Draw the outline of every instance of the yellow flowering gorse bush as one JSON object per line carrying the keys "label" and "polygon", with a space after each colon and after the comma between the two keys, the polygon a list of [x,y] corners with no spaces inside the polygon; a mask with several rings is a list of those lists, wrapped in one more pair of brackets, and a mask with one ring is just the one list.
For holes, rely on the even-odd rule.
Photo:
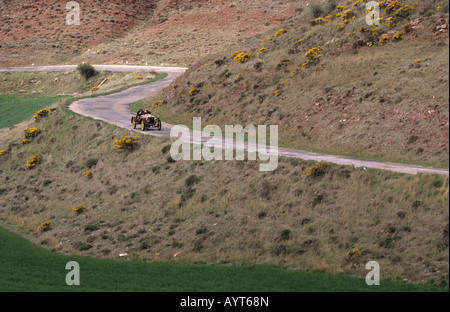
{"label": "yellow flowering gorse bush", "polygon": [[50,110],[46,109],[42,109],[42,110],[37,111],[33,117],[34,121],[36,122],[45,117],[50,113]]}
{"label": "yellow flowering gorse bush", "polygon": [[251,52],[247,53],[245,52],[237,51],[233,53],[232,56],[236,62],[241,63],[245,63],[250,60],[250,59],[253,55],[253,53]]}
{"label": "yellow flowering gorse bush", "polygon": [[261,48],[257,54],[258,55],[260,55],[267,52],[269,50],[266,48]]}
{"label": "yellow flowering gorse bush", "polygon": [[288,30],[283,29],[279,29],[281,30],[278,30],[276,34],[273,36],[278,37],[288,32],[286,31]]}
{"label": "yellow flowering gorse bush", "polygon": [[27,160],[26,169],[26,170],[30,170],[34,168],[39,164],[40,164],[41,160],[41,156],[39,155],[35,155],[37,156],[32,156],[28,162]]}
{"label": "yellow flowering gorse bush", "polygon": [[348,258],[352,258],[354,256],[359,256],[360,254],[360,253],[359,249],[355,248],[352,250],[347,252],[347,256]]}
{"label": "yellow flowering gorse bush", "polygon": [[41,131],[37,128],[30,128],[26,131],[25,136],[28,138],[33,138],[37,137],[37,136],[40,132]]}
{"label": "yellow flowering gorse bush", "polygon": [[120,140],[116,139],[115,140],[115,147],[118,151],[129,150],[134,150],[134,149],[139,143],[138,137],[136,136],[122,136]]}
{"label": "yellow flowering gorse bush", "polygon": [[189,91],[188,96],[193,96],[197,95],[200,91],[195,87],[194,87]]}
{"label": "yellow flowering gorse bush", "polygon": [[78,215],[88,210],[85,205],[81,205],[77,207],[75,207],[71,210],[73,211]]}
{"label": "yellow flowering gorse bush", "polygon": [[327,162],[317,162],[315,165],[307,169],[304,173],[306,176],[310,177],[314,177],[321,176],[331,167],[329,163]]}
{"label": "yellow flowering gorse bush", "polygon": [[38,225],[38,230],[42,232],[48,231],[50,229],[50,225],[51,223],[49,220],[43,223],[39,226]]}
{"label": "yellow flowering gorse bush", "polygon": [[155,104],[152,105],[152,109],[158,108],[159,107],[164,104],[166,104],[167,101],[166,100],[162,101],[164,100],[160,100],[153,103]]}

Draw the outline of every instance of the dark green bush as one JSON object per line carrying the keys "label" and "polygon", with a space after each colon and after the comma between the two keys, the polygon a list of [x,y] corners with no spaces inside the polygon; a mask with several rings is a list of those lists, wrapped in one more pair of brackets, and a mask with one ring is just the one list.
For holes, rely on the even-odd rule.
{"label": "dark green bush", "polygon": [[313,18],[317,18],[322,16],[324,14],[324,10],[321,5],[317,4],[311,4],[310,7],[310,13]]}
{"label": "dark green bush", "polygon": [[185,186],[188,187],[193,186],[191,185],[196,184],[200,182],[200,178],[195,175],[192,175],[188,177],[185,182]]}
{"label": "dark green bush", "polygon": [[85,166],[90,169],[91,168],[94,166],[96,166],[99,160],[94,158],[91,158],[87,160],[86,159]]}
{"label": "dark green bush", "polygon": [[84,231],[85,230],[87,232],[95,231],[99,229],[99,227],[97,225],[89,224],[85,227]]}
{"label": "dark green bush", "polygon": [[326,8],[327,14],[330,13],[335,10],[338,5],[337,0],[328,0],[327,6]]}
{"label": "dark green bush", "polygon": [[283,230],[282,230],[280,234],[280,238],[283,240],[288,240],[290,237],[291,231],[289,229],[285,229]]}
{"label": "dark green bush", "polygon": [[82,77],[86,80],[98,74],[98,73],[93,66],[87,63],[83,63],[83,64],[78,65],[77,69]]}

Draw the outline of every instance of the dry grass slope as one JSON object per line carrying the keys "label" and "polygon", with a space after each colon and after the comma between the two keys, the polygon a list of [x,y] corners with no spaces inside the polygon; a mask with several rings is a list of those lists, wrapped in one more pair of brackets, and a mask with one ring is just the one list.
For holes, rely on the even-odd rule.
{"label": "dry grass slope", "polygon": [[[201,59],[169,89],[139,104],[149,106],[156,100],[167,100],[167,105],[160,107],[158,113],[168,119],[190,125],[192,116],[201,116],[206,123],[222,125],[229,124],[279,124],[280,141],[287,146],[442,167],[448,168],[449,155],[448,28],[448,6],[444,11],[445,1],[422,1],[414,3],[414,9],[405,17],[396,17],[398,26],[389,26],[384,22],[379,26],[366,26],[364,3],[356,5],[341,1],[356,18],[343,21],[342,12],[336,9],[323,17],[332,16],[328,21],[317,24],[307,11],[265,34],[245,41],[221,52]],[[246,62],[236,61],[233,54],[236,50],[253,54]],[[382,19],[395,13],[386,14],[382,8]],[[395,39],[397,33],[401,33],[403,40]],[[195,94],[189,95],[191,88],[196,88]],[[338,30],[344,23],[345,29]]]}
{"label": "dry grass slope", "polygon": [[28,0],[24,1],[11,0],[7,2],[0,18],[0,67],[27,65],[52,65],[60,63],[80,63],[84,61],[96,64],[122,63],[143,64],[187,65],[195,61],[198,57],[217,52],[223,47],[237,41],[263,32],[295,15],[297,10],[304,5],[295,0],[285,0],[243,1],[231,0],[223,1],[189,0],[173,1],[161,0],[145,1],[141,0],[111,1],[100,4],[93,2],[80,3],[80,26],[66,26],[66,15],[69,11],[64,7],[67,2],[37,1]]}
{"label": "dry grass slope", "polygon": [[[383,277],[443,285],[448,284],[448,229],[449,179],[431,175],[412,176],[373,170],[357,170],[350,167],[324,166],[322,171],[307,175],[307,171],[314,163],[282,158],[278,170],[273,173],[258,172],[258,163],[250,161],[207,162],[197,161],[172,163],[168,158],[169,140],[137,134],[139,142],[137,150],[118,152],[114,140],[129,135],[129,131],[85,118],[81,119],[58,108],[40,121],[12,129],[1,141],[0,150],[6,150],[0,158],[0,217],[3,223],[17,228],[50,249],[63,253],[115,258],[123,252],[135,259],[195,263],[274,264],[296,269],[337,273],[343,272],[359,276],[365,276],[365,262],[377,260],[383,269]],[[40,133],[30,144],[20,145],[25,130],[30,127],[38,128]],[[26,170],[27,160],[40,154],[40,163],[31,170]],[[37,228],[50,220],[50,228],[42,233]],[[72,209],[82,205],[87,207],[80,214]],[[355,247],[361,255],[348,255]]]}
{"label": "dry grass slope", "polygon": [[[315,272],[346,273],[362,277],[366,274],[365,263],[371,260],[379,261],[385,278],[448,286],[449,179],[434,175],[422,174],[415,176],[331,165],[314,168],[314,163],[293,159],[280,159],[279,169],[272,173],[258,172],[258,162],[246,161],[171,161],[168,154],[170,140],[142,135],[70,113],[59,104],[39,122],[23,123],[3,134],[0,140],[0,221],[10,227],[21,228],[25,236],[58,253],[114,258],[125,252],[133,259],[194,263],[271,264]],[[161,1],[152,9],[162,27],[146,19],[125,39],[110,43],[114,49],[99,49],[90,57],[113,61],[130,59],[131,50],[119,43],[131,42],[134,34],[147,34],[149,39],[159,35],[184,51],[176,55],[170,47],[134,40],[132,47],[139,49],[133,59],[138,63],[147,60],[143,56],[154,48],[160,51],[151,61],[185,62],[215,51],[194,64],[187,74],[166,90],[144,102],[150,108],[156,100],[166,100],[156,114],[188,124],[193,116],[202,116],[207,124],[278,124],[281,141],[287,145],[443,166],[448,166],[448,26],[437,31],[437,27],[448,24],[448,9],[443,1],[419,1],[409,16],[399,18],[400,24],[393,28],[385,24],[378,29],[360,30],[364,25],[364,10],[341,0],[355,14],[333,11],[335,19],[313,21],[309,11],[294,10],[306,6],[295,1],[264,2],[255,10],[266,17],[250,22],[254,29],[242,27],[242,31],[213,31],[202,41],[209,25],[192,25],[192,20],[209,21],[208,10],[217,9],[215,16],[228,12],[229,20],[213,20],[216,27],[246,23],[252,14],[247,1],[216,2],[197,1],[174,8],[174,1]],[[2,30],[1,64],[23,64],[33,60],[22,56],[47,43],[44,37],[29,43],[11,23],[11,31]],[[115,139],[136,134],[139,142],[132,150],[117,151]],[[67,53],[47,51],[48,60],[61,61],[73,56],[70,46]],[[190,40],[176,44],[179,36],[196,28],[201,36],[191,35]],[[57,39],[66,33],[52,24],[46,31]],[[29,127],[39,129],[29,143],[21,144]],[[31,1],[24,9],[27,22],[37,12]],[[286,11],[281,18],[272,17],[277,2]],[[401,41],[397,32],[409,22],[411,27]],[[94,38],[80,32],[80,43]],[[120,10],[116,2],[107,2],[113,11]],[[229,49],[222,45],[237,40],[237,45]],[[388,44],[380,37],[392,31]],[[47,56],[36,54],[35,58],[45,62]],[[96,21],[101,12],[95,11],[91,19]],[[119,34],[111,34],[105,41],[116,39]],[[19,1],[11,1],[20,12]],[[19,85],[11,85],[8,90],[16,90]],[[164,37],[161,29],[169,29]]]}

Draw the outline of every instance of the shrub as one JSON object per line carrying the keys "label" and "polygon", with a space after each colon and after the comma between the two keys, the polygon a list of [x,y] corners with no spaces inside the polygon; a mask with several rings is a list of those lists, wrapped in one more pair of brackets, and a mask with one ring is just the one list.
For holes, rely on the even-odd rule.
{"label": "shrub", "polygon": [[403,39],[403,34],[401,32],[397,32],[393,37],[393,38],[395,41],[399,41]]}
{"label": "shrub", "polygon": [[118,186],[114,186],[109,189],[109,193],[110,195],[114,195],[119,189],[119,188]]}
{"label": "shrub", "polygon": [[48,231],[50,229],[50,225],[51,223],[49,220],[43,223],[39,226],[38,225],[38,230],[42,232]]}
{"label": "shrub", "polygon": [[412,137],[411,135],[408,139],[407,144],[412,144],[416,142],[419,138],[418,136],[413,135]]}
{"label": "shrub", "polygon": [[314,21],[312,23],[313,26],[316,25],[328,22],[329,21],[328,19],[319,17],[319,18],[314,19]]}
{"label": "shrub", "polygon": [[285,60],[281,60],[277,66],[279,68],[283,67],[291,65],[290,64],[290,60],[283,59]]}
{"label": "shrub", "polygon": [[283,240],[288,240],[290,238],[291,230],[287,229],[283,229],[285,230],[282,230],[280,234],[280,238]]}
{"label": "shrub", "polygon": [[308,59],[301,65],[306,68],[307,68],[313,65],[315,65],[319,62],[321,57],[322,57],[322,53],[324,50],[325,49],[319,46],[320,47],[314,47],[309,50],[306,52],[305,53],[305,57]]}
{"label": "shrub", "polygon": [[224,60],[222,59],[218,59],[214,61],[214,63],[215,65],[220,66],[224,64]]}
{"label": "shrub", "polygon": [[78,248],[79,251],[83,251],[91,249],[93,246],[89,244],[83,244],[85,243],[81,244],[80,244]]}
{"label": "shrub", "polygon": [[92,65],[83,62],[82,64],[78,65],[77,69],[82,77],[86,80],[98,74],[98,73]]}
{"label": "shrub", "polygon": [[40,134],[40,130],[37,128],[30,128],[26,131],[25,136],[26,138],[30,138],[31,139],[35,138]]}
{"label": "shrub", "polygon": [[190,96],[194,96],[197,95],[200,91],[195,87],[194,87],[189,91],[188,95]]}
{"label": "shrub", "polygon": [[237,51],[233,53],[232,56],[236,62],[241,63],[245,63],[250,60],[250,59],[253,55],[253,53],[249,52],[249,53],[238,51]]}
{"label": "shrub", "polygon": [[116,139],[115,140],[115,148],[119,151],[121,151],[126,150],[131,151],[135,149],[139,143],[138,137],[136,136],[131,137],[129,136],[122,136],[120,140]]}
{"label": "shrub", "polygon": [[337,5],[336,8],[338,12],[345,10],[347,7],[341,5]]}
{"label": "shrub", "polygon": [[355,17],[355,13],[351,10],[347,10],[342,14],[341,19],[341,20],[345,22],[346,24],[351,18]]}
{"label": "shrub", "polygon": [[305,175],[314,177],[323,176],[330,168],[331,167],[329,163],[327,162],[317,162],[315,165],[309,168],[304,173]]}
{"label": "shrub", "polygon": [[167,101],[165,100],[161,101],[163,100],[158,100],[160,101],[156,101],[152,106],[152,109],[158,108],[160,106],[164,104],[167,104]]}
{"label": "shrub", "polygon": [[185,182],[185,186],[188,187],[193,186],[191,185],[198,184],[200,182],[200,178],[195,175],[192,175],[188,177]]}
{"label": "shrub", "polygon": [[397,25],[397,21],[396,21],[395,17],[391,17],[387,18],[385,23],[387,23],[385,24],[389,26],[387,27],[395,27]]}
{"label": "shrub", "polygon": [[336,9],[338,5],[337,0],[328,0],[327,3],[327,7],[326,9],[328,13],[330,13]]}
{"label": "shrub", "polygon": [[277,31],[277,33],[273,36],[278,37],[288,32],[284,29],[281,29]]}
{"label": "shrub", "polygon": [[145,240],[142,240],[139,248],[142,250],[146,250],[151,248],[152,246],[151,242],[147,239],[143,239]]}
{"label": "shrub", "polygon": [[254,69],[258,71],[261,71],[264,63],[262,62],[256,62],[254,66]]}
{"label": "shrub", "polygon": [[324,10],[321,5],[317,4],[311,4],[310,7],[310,13],[313,18],[318,18],[324,14]]}
{"label": "shrub", "polygon": [[28,162],[27,160],[26,170],[30,170],[36,167],[41,161],[41,156],[39,155],[35,155],[37,156],[32,156]]}
{"label": "shrub", "polygon": [[407,33],[411,31],[412,29],[412,27],[410,23],[408,23],[402,26],[403,31]]}
{"label": "shrub", "polygon": [[263,47],[263,48],[260,49],[257,54],[258,55],[265,53],[269,50],[268,49]]}
{"label": "shrub", "polygon": [[98,161],[99,160],[94,158],[90,158],[85,162],[85,166],[88,168],[92,168],[92,167],[97,165]]}
{"label": "shrub", "polygon": [[196,235],[199,235],[204,234],[208,232],[208,230],[205,226],[201,226],[200,228],[196,230]]}
{"label": "shrub", "polygon": [[258,218],[261,219],[265,218],[267,215],[268,214],[264,211],[260,211],[258,214]]}
{"label": "shrub", "polygon": [[391,248],[393,243],[393,239],[390,237],[383,237],[378,239],[378,245],[381,247],[387,248]]}
{"label": "shrub", "polygon": [[167,158],[167,162],[170,163],[174,163],[177,161],[175,160],[169,155]]}
{"label": "shrub", "polygon": [[78,215],[88,210],[85,205],[81,205],[77,207],[74,207],[72,210]]}
{"label": "shrub", "polygon": [[90,232],[98,230],[100,228],[97,225],[89,224],[85,227],[84,231],[85,230],[86,232]]}
{"label": "shrub", "polygon": [[33,117],[34,121],[36,122],[45,117],[49,115],[50,110],[46,109],[42,109],[42,110],[37,111]]}
{"label": "shrub", "polygon": [[171,145],[165,145],[162,149],[162,153],[165,154],[170,151],[171,147]]}
{"label": "shrub", "polygon": [[396,16],[404,18],[408,16],[409,16],[413,9],[414,8],[410,5],[406,5],[402,7],[401,7],[395,12],[395,16]]}
{"label": "shrub", "polygon": [[354,256],[359,256],[360,254],[360,253],[359,249],[355,248],[352,250],[347,252],[347,256],[349,259],[353,257]]}
{"label": "shrub", "polygon": [[435,179],[432,183],[433,186],[436,187],[442,187],[443,183],[443,180],[439,178],[437,179]]}

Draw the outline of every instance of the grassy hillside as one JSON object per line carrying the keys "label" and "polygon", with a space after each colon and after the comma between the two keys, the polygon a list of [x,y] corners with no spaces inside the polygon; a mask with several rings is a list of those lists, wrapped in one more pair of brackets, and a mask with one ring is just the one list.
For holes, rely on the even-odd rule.
{"label": "grassy hillside", "polygon": [[[0,141],[0,150],[5,150],[0,159],[0,219],[22,229],[22,233],[33,236],[42,246],[64,254],[82,254],[96,257],[117,258],[120,253],[128,253],[132,259],[189,263],[273,264],[288,268],[330,273],[344,273],[362,277],[366,275],[365,264],[372,259],[379,262],[385,278],[443,285],[448,284],[448,211],[449,179],[438,176],[422,174],[414,176],[371,170],[356,169],[331,165],[311,176],[305,173],[314,163],[291,159],[281,159],[277,171],[270,173],[259,172],[257,161],[184,161],[173,163],[167,153],[171,140],[137,134],[139,146],[130,152],[116,150],[114,138],[130,135],[130,131],[68,113],[60,107],[37,123],[23,124],[9,131]],[[28,127],[39,128],[40,134],[27,144],[20,144]],[[39,154],[41,162],[27,171],[27,162]],[[37,228],[49,220],[49,231],[41,231]],[[83,205],[88,209],[78,215],[73,209]],[[360,254],[352,254],[355,247]]]}
{"label": "grassy hillside", "polygon": [[[303,272],[294,272],[278,268],[262,266],[248,266],[239,268],[221,265],[188,265],[164,263],[146,263],[135,261],[127,261],[96,259],[85,257],[64,256],[52,253],[32,245],[20,237],[0,228],[0,264],[0,272],[2,277],[0,281],[0,291],[116,291],[185,292],[281,292],[304,291],[308,292],[349,291],[448,291],[448,289],[430,286],[421,286],[410,283],[400,282],[396,283],[382,280],[380,286],[367,286],[364,280],[346,276]],[[66,264],[70,261],[77,261],[80,266],[80,286],[66,286],[65,279],[70,270],[65,270]]]}
{"label": "grassy hillside", "polygon": [[[448,56],[448,1],[417,1],[408,10],[407,1],[384,1],[381,10],[381,25],[367,26],[364,1],[337,1],[342,7],[331,8],[323,2],[315,19],[312,8],[267,33],[239,43],[222,52],[201,59],[169,89],[136,105],[150,107],[157,100],[167,100],[156,112],[167,119],[190,125],[193,116],[201,116],[205,123],[221,125],[232,124],[254,124],[279,125],[280,142],[286,146],[380,159],[422,164],[448,168],[449,143],[448,138],[449,125]],[[392,10],[387,9],[390,2],[397,3]]]}
{"label": "grassy hillside", "polygon": [[[285,287],[286,290],[301,289],[290,285],[309,276],[320,284],[323,279],[306,271],[333,275],[343,284],[366,275],[365,263],[376,260],[381,265],[382,280],[396,280],[389,290],[410,290],[407,283],[448,286],[449,178],[430,174],[409,175],[281,158],[278,169],[269,173],[259,171],[259,161],[174,161],[169,157],[170,139],[142,135],[141,133],[85,118],[67,110],[67,103],[59,102],[37,122],[30,120],[0,134],[0,225],[59,255],[26,250],[42,257],[33,269],[44,273],[51,261],[64,262],[63,255],[118,259],[124,252],[142,270],[169,270],[193,282],[189,290],[202,290],[214,284],[196,284],[194,277],[212,276],[212,270],[250,280],[249,289],[262,290],[234,266],[273,265],[286,270],[258,268],[258,274],[269,274],[264,286],[280,284],[294,270]],[[95,23],[82,26],[86,28],[58,29],[55,23],[29,40],[21,28],[31,31],[37,4],[12,0],[16,14],[23,9],[24,25],[19,22],[19,15],[3,16],[0,64],[27,64],[35,57],[43,62],[79,61],[126,62],[141,64],[147,62],[189,63],[198,58],[189,71],[163,92],[134,105],[149,108],[158,100],[166,100],[153,112],[164,120],[190,124],[193,116],[202,116],[204,124],[278,125],[281,145],[448,168],[448,1],[415,1],[411,8],[406,1],[381,1],[381,26],[366,26],[364,0],[315,2],[308,4],[298,1],[126,1],[134,5],[125,11],[118,2],[105,5],[106,16],[120,12],[107,24],[99,6],[86,15]],[[49,96],[95,96],[135,83],[137,74],[103,73],[85,83],[72,73],[0,73],[0,90],[7,107],[5,123],[11,122],[20,107],[9,100],[32,100],[32,106],[48,100]],[[94,270],[100,265],[116,271],[119,277],[132,266],[104,259],[78,259]],[[135,20],[125,23],[117,34],[92,33],[92,26],[123,24],[120,21],[140,11]],[[97,290],[102,284],[117,290],[117,283],[101,271],[85,288]],[[137,144],[129,150],[117,150],[117,139],[135,135]],[[78,40],[64,52],[49,42],[75,36]],[[7,280],[5,287],[22,278],[20,267],[4,267],[17,276]],[[22,240],[0,240],[9,249],[12,243],[24,247]],[[110,79],[94,94],[89,90],[109,76]],[[335,289],[333,278],[316,289]],[[46,16],[57,8],[63,16],[63,7],[44,6]],[[161,278],[158,290],[173,290]],[[0,261],[12,261],[12,255],[3,252]],[[204,272],[188,265],[215,264],[204,267]],[[148,268],[142,261],[157,262]]]}

